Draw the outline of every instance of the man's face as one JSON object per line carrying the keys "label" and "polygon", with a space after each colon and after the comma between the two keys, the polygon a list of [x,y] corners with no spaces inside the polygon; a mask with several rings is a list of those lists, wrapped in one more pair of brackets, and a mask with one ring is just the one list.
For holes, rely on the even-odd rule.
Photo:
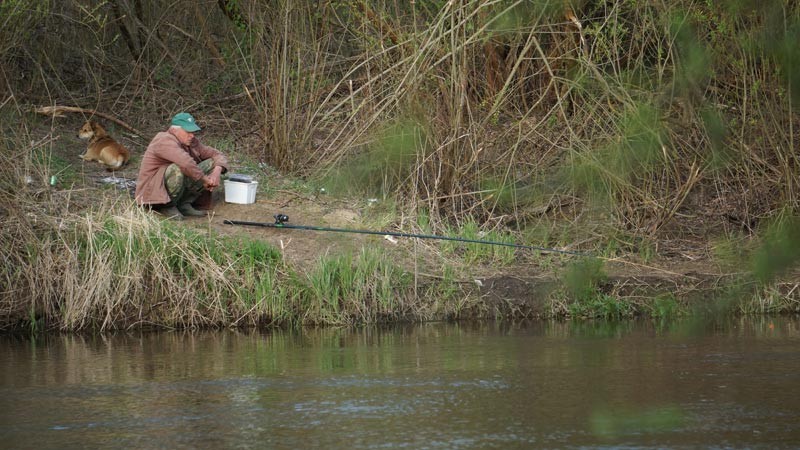
{"label": "man's face", "polygon": [[175,135],[181,144],[186,145],[184,146],[189,146],[194,137],[194,133],[187,131],[179,127],[175,129]]}

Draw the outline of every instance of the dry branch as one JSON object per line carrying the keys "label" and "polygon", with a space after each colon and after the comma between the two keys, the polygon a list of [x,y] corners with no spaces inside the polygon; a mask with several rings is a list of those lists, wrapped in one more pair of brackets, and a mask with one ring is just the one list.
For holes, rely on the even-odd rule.
{"label": "dry branch", "polygon": [[61,106],[44,106],[36,109],[35,112],[44,115],[50,115],[54,117],[63,117],[64,113],[77,113],[88,114],[91,116],[98,116],[113,122],[117,124],[140,137],[144,134],[143,133],[124,122],[110,115],[94,110],[77,107]]}

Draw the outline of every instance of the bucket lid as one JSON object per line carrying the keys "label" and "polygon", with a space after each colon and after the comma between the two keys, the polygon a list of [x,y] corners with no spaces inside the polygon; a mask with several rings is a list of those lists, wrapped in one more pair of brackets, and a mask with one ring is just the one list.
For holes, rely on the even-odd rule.
{"label": "bucket lid", "polygon": [[253,177],[249,175],[241,174],[232,174],[228,176],[228,180],[230,181],[244,183],[249,183],[253,182]]}

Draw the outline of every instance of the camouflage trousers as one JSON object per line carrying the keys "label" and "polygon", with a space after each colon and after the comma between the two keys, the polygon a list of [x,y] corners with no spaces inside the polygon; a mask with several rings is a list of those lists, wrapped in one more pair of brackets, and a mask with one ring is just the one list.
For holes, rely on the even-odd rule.
{"label": "camouflage trousers", "polygon": [[[186,203],[193,203],[200,195],[204,189],[204,185],[202,180],[194,180],[184,175],[181,171],[179,166],[175,164],[170,164],[165,173],[164,183],[170,198],[170,204],[177,206]],[[214,161],[211,159],[206,159],[197,165],[207,176],[211,172],[214,166]]]}

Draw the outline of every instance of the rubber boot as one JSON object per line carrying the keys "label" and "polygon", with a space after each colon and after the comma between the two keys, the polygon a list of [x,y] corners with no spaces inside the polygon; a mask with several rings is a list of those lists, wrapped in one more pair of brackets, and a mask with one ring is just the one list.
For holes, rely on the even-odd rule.
{"label": "rubber boot", "polygon": [[165,218],[177,221],[181,221],[184,220],[184,215],[179,209],[174,206],[165,206],[165,207],[154,209],[156,212],[164,216]]}
{"label": "rubber boot", "polygon": [[207,215],[208,212],[195,209],[190,202],[185,202],[177,206],[178,211],[183,215],[186,216],[202,217]]}

